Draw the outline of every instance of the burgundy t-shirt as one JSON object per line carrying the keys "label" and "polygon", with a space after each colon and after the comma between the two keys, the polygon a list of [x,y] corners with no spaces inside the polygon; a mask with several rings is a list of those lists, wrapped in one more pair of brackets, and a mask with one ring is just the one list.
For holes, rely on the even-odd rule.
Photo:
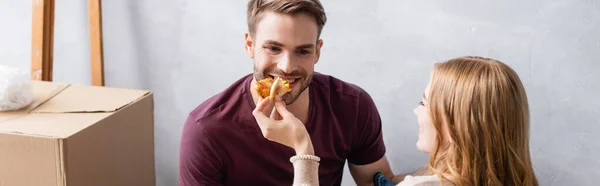
{"label": "burgundy t-shirt", "polygon": [[[222,185],[249,185],[273,186],[292,185],[293,177],[293,167],[289,160],[296,153],[293,149],[264,138],[252,114],[255,104],[252,100],[250,85],[253,76],[249,74],[236,82],[222,92],[208,99],[191,112],[186,121],[182,134],[180,150],[180,185],[192,186],[201,185],[217,186]],[[321,158],[319,169],[319,179],[320,185],[341,185],[343,170],[346,158],[351,164],[362,165],[372,163],[383,157],[386,151],[382,135],[381,120],[375,105],[368,93],[357,86],[340,80],[333,77],[315,72],[309,90],[309,117],[305,125],[313,143],[315,154]]]}

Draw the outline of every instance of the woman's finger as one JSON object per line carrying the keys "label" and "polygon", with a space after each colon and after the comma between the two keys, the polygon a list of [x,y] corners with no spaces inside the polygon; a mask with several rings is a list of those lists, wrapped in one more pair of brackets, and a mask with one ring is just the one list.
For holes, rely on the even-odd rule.
{"label": "woman's finger", "polygon": [[285,105],[283,101],[279,101],[275,102],[276,111],[283,117],[281,118],[295,117],[292,113],[287,110]]}
{"label": "woman's finger", "polygon": [[259,98],[259,99],[256,106],[255,111],[263,112],[263,111],[268,104],[269,104],[270,100],[268,99],[263,99]]}
{"label": "woman's finger", "polygon": [[273,108],[270,116],[270,119],[277,120],[281,120],[283,119],[281,115],[279,113],[276,108]]}
{"label": "woman's finger", "polygon": [[269,101],[268,99],[263,99],[265,100],[260,100],[257,104],[256,108],[254,109],[252,113],[256,120],[259,125],[259,127],[263,128],[267,126],[270,121],[269,117],[266,116],[264,112],[264,108],[268,105]]}

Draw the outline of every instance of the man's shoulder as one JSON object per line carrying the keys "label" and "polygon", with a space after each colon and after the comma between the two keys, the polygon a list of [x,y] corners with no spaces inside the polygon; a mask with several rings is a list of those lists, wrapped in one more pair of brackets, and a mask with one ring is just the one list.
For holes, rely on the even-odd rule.
{"label": "man's shoulder", "polygon": [[348,115],[356,115],[361,118],[367,118],[378,114],[378,110],[374,101],[369,93],[364,89],[356,84],[345,81],[330,75],[320,74],[315,73],[313,80],[314,85],[312,86],[317,90],[313,93],[316,93],[321,107],[325,107],[328,109],[339,108],[333,111],[341,117],[345,117]]}
{"label": "man's shoulder", "polygon": [[192,121],[196,123],[201,124],[225,122],[224,119],[232,119],[228,115],[234,116],[241,107],[245,98],[244,94],[246,93],[247,89],[248,81],[251,80],[251,75],[246,75],[233,83],[228,87],[224,90],[210,97],[200,104],[195,108],[188,114],[188,122]]}
{"label": "man's shoulder", "polygon": [[361,87],[353,83],[346,81],[340,79],[331,75],[315,72],[313,76],[313,82],[317,88],[323,92],[345,96],[350,96],[356,98],[360,98],[365,96],[370,97],[367,91]]}

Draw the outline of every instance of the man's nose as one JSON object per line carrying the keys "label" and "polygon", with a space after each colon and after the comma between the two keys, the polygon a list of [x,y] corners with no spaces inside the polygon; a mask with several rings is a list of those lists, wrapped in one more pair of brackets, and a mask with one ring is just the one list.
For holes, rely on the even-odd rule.
{"label": "man's nose", "polygon": [[281,55],[281,57],[279,60],[277,67],[285,73],[291,73],[296,70],[296,65],[293,58],[293,55],[287,54],[283,54],[285,55]]}

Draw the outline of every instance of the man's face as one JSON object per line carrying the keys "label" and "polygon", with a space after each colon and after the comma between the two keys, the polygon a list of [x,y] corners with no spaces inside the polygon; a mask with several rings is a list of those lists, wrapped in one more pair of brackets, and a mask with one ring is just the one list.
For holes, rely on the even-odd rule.
{"label": "man's face", "polygon": [[265,12],[261,20],[257,23],[255,32],[253,37],[246,33],[246,51],[251,58],[254,58],[254,78],[258,81],[269,77],[274,78],[278,77],[290,81],[291,92],[282,96],[283,101],[287,104],[292,104],[309,85],[312,79],[314,67],[319,58],[322,44],[321,40],[317,41],[318,37],[318,31],[316,22],[314,18],[306,14],[288,15],[271,12]]}

